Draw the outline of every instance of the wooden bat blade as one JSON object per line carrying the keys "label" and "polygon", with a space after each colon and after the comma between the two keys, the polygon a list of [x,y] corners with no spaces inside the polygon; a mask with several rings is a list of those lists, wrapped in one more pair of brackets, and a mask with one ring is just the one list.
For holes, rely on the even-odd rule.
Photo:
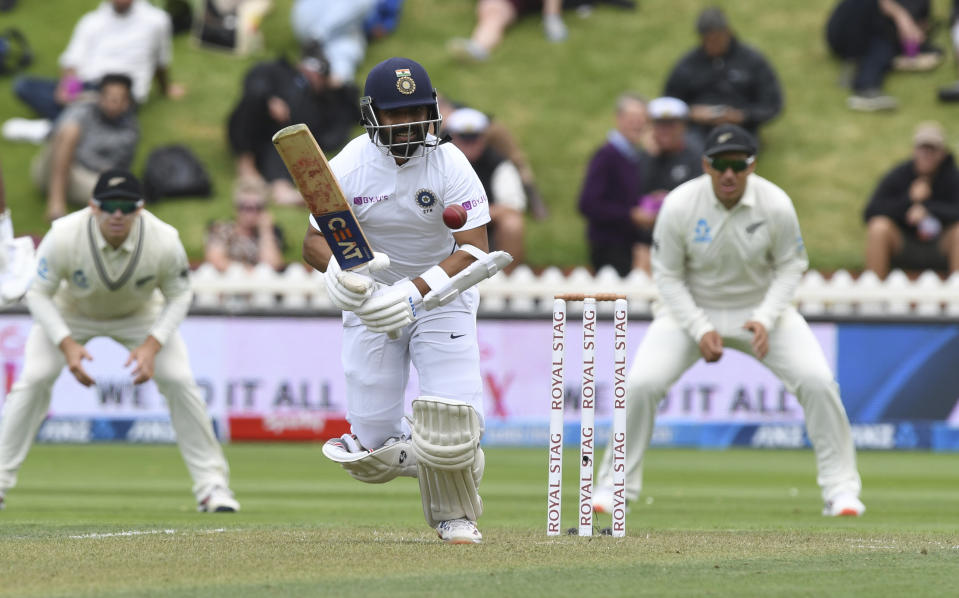
{"label": "wooden bat blade", "polygon": [[343,270],[357,268],[373,259],[373,252],[340,186],[333,173],[325,156],[306,124],[293,124],[275,133],[272,139],[276,148],[332,251],[335,259]]}

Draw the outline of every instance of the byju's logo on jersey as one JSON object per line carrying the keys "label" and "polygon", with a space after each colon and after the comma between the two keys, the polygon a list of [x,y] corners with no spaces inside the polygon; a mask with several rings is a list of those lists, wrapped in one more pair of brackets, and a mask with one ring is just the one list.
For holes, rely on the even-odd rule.
{"label": "byju's logo on jersey", "polygon": [[436,195],[430,189],[420,189],[416,192],[415,199],[416,203],[423,211],[425,214],[431,212],[437,201]]}
{"label": "byju's logo on jersey", "polygon": [[707,243],[712,241],[711,230],[706,220],[704,219],[698,219],[694,233],[693,243]]}

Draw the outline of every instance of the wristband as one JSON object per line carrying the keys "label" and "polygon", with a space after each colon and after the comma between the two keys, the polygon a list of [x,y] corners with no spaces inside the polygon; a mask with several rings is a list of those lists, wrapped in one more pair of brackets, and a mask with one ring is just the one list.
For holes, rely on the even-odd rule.
{"label": "wristband", "polygon": [[419,277],[429,286],[430,290],[436,290],[444,287],[450,279],[450,277],[440,265],[436,265],[423,272]]}

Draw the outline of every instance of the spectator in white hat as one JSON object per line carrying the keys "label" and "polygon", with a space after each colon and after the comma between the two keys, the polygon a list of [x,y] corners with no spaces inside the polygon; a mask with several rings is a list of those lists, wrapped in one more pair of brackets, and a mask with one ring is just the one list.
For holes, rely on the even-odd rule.
{"label": "spectator in white hat", "polygon": [[495,151],[488,143],[489,118],[483,113],[473,108],[459,108],[450,115],[445,124],[445,130],[451,135],[453,142],[464,154],[472,165],[484,187],[489,203],[491,222],[487,227],[491,250],[502,250],[511,254],[515,260],[503,270],[508,272],[523,261],[525,224],[523,215],[526,209],[527,199],[519,171],[509,159]]}
{"label": "spectator in white hat", "polygon": [[689,114],[689,105],[677,98],[665,96],[651,100],[647,107],[649,119],[652,123],[652,144],[641,153],[642,182],[638,216],[640,222],[637,245],[634,249],[634,264],[651,274],[651,263],[650,248],[653,227],[663,200],[669,191],[702,173],[701,149],[688,142],[686,124]]}

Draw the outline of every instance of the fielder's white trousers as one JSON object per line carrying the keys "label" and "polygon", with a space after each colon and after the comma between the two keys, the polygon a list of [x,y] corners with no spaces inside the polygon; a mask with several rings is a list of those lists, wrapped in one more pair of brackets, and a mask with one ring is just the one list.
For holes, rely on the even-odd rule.
{"label": "fielder's white trousers", "polygon": [[345,319],[342,352],[342,359],[346,382],[347,416],[353,432],[365,448],[378,448],[390,437],[410,433],[404,417],[404,400],[411,364],[416,368],[419,380],[419,396],[429,395],[462,401],[472,406],[483,423],[483,387],[480,373],[476,323],[478,295],[474,289],[469,289],[447,305],[428,311],[419,311],[414,322],[402,330],[400,336],[394,340],[382,333],[372,333],[351,313]]}
{"label": "fielder's white trousers", "polygon": [[[194,483],[192,489],[198,500],[202,500],[214,485],[228,488],[228,466],[214,432],[200,391],[194,380],[185,343],[177,330],[156,355],[154,379],[160,393],[166,398],[178,446]],[[18,472],[48,411],[53,385],[66,363],[64,355],[39,326],[34,323],[26,341],[24,368],[5,400],[0,420],[0,492],[5,492],[15,485]],[[130,317],[113,320],[91,320],[66,313],[62,314],[74,339],[82,344],[99,335],[112,338],[131,350],[143,343],[156,319],[156,311],[149,310]]]}
{"label": "fielder's white trousers", "polygon": [[[769,331],[769,352],[762,361],[783,383],[787,390],[796,396],[804,412],[807,433],[815,453],[818,472],[817,479],[825,502],[846,491],[858,495],[861,487],[848,419],[840,399],[838,386],[817,340],[803,317],[790,306]],[[698,344],[664,309],[653,320],[636,352],[627,380],[626,499],[637,500],[641,490],[643,459],[650,442],[659,403],[676,380],[701,357]],[[752,333],[741,328],[753,312],[749,310],[706,310],[709,318],[722,338],[724,346],[752,355]],[[600,468],[597,488],[612,490],[612,451],[606,449]]]}

